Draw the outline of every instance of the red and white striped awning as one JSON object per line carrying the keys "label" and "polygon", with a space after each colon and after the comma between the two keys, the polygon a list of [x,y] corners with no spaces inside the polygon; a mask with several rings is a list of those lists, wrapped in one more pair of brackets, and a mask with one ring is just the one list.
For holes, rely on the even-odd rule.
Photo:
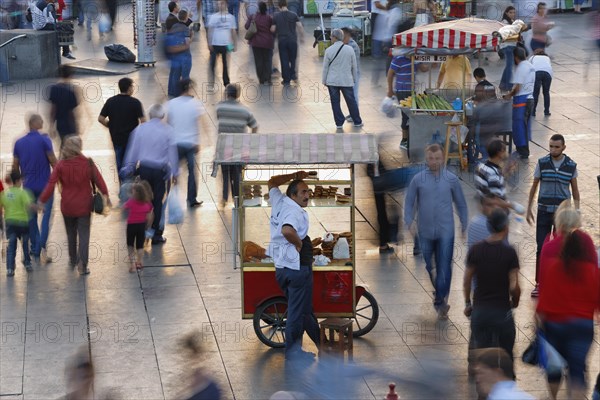
{"label": "red and white striped awning", "polygon": [[455,20],[420,26],[395,35],[393,39],[394,46],[413,48],[446,49],[492,49],[498,46],[500,39],[492,34],[503,26],[502,22],[497,21],[472,18],[464,18],[466,19]]}

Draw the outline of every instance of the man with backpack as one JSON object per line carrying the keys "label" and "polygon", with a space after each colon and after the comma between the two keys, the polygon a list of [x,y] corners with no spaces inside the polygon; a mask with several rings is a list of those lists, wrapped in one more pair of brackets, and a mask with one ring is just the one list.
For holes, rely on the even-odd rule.
{"label": "man with backpack", "polygon": [[[57,19],[55,0],[38,0],[30,3],[27,13],[27,20],[32,23],[34,30],[52,31],[56,31],[57,27],[56,23]],[[68,45],[62,46],[62,56],[69,59],[75,59]]]}

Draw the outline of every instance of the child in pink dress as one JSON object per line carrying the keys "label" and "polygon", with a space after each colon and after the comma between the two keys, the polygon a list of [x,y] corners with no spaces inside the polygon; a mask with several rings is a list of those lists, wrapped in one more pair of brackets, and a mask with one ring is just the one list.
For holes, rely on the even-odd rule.
{"label": "child in pink dress", "polygon": [[130,264],[129,272],[131,273],[143,269],[142,260],[146,226],[153,221],[152,193],[146,182],[137,182],[132,185],[132,192],[131,197],[123,206],[128,212],[126,237]]}

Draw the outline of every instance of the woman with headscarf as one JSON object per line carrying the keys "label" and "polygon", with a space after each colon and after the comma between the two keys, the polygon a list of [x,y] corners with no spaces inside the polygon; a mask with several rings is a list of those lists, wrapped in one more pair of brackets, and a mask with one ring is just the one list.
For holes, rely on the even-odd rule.
{"label": "woman with headscarf", "polygon": [[93,161],[82,154],[82,142],[80,136],[69,136],[64,141],[60,159],[55,166],[46,187],[40,196],[39,201],[42,205],[52,196],[56,184],[60,182],[61,192],[61,210],[64,219],[68,242],[69,264],[72,268],[78,267],[81,275],[89,274],[88,264],[91,214],[93,198],[92,189],[92,183],[105,196],[107,206],[111,205],[107,188],[104,180]]}
{"label": "woman with headscarf", "polygon": [[[600,308],[600,270],[598,266],[598,257],[592,238],[581,230],[581,216],[579,210],[573,208],[568,200],[560,205],[555,215],[556,236],[552,238],[548,237],[542,249],[540,260],[539,285],[539,299],[536,311],[541,322],[541,327],[548,341],[568,363],[568,377],[572,399],[584,398],[586,387],[586,361],[594,336],[594,315]],[[555,399],[562,379],[562,373],[547,377],[551,394],[551,398]]]}

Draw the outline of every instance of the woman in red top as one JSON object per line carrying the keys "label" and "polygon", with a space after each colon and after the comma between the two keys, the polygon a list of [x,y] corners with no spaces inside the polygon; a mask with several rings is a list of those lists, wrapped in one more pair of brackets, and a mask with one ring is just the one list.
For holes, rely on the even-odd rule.
{"label": "woman in red top", "polygon": [[[62,189],[61,198],[61,211],[63,215],[68,240],[69,264],[72,268],[79,266],[80,274],[89,274],[88,263],[90,231],[90,222],[93,198],[92,191],[92,181],[93,177],[98,190],[106,197],[107,205],[111,205],[106,184],[100,173],[93,162],[82,154],[82,142],[80,137],[73,135],[65,139],[61,153],[61,158],[55,166],[51,174],[48,184],[40,196],[39,202],[44,204],[54,192],[55,185],[59,182]],[[77,241],[79,237],[79,246],[77,249]]]}
{"label": "woman in red top", "polygon": [[[564,358],[568,363],[571,398],[583,398],[586,386],[585,376],[586,358],[593,340],[594,332],[593,320],[595,311],[600,309],[600,271],[598,267],[598,256],[591,237],[580,229],[581,219],[579,212],[565,200],[557,210],[555,217],[557,236],[552,239],[547,239],[542,249],[540,261],[539,294],[537,312],[548,340]],[[559,376],[547,376],[552,397],[556,398],[563,374]]]}

